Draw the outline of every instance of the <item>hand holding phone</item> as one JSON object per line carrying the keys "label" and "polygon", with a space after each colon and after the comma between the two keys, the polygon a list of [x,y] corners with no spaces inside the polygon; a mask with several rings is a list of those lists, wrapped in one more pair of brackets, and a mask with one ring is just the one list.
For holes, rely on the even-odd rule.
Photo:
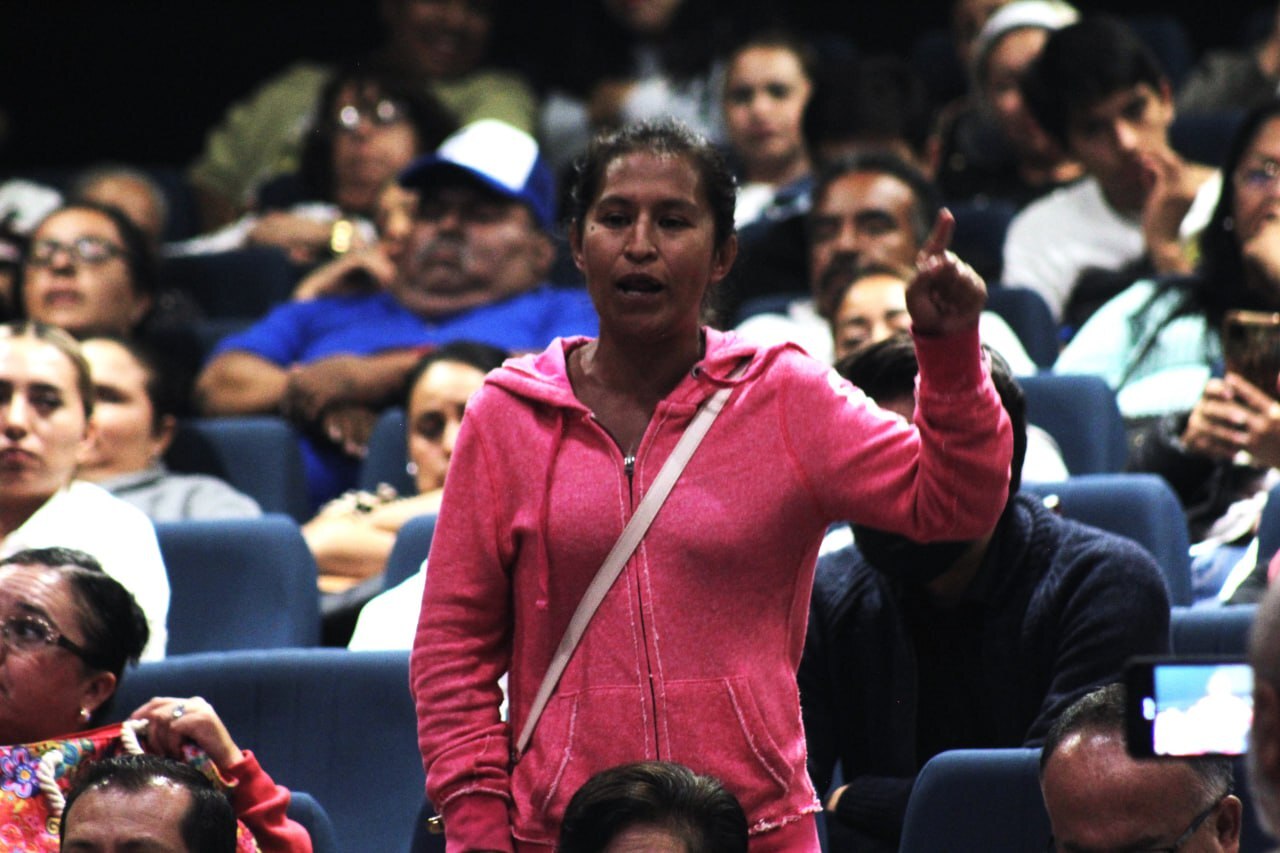
{"label": "hand holding phone", "polygon": [[1234,756],[1246,753],[1253,713],[1252,700],[1253,675],[1251,667],[1239,659],[1144,657],[1131,660],[1125,670],[1127,733],[1129,753],[1137,758],[1213,756]]}

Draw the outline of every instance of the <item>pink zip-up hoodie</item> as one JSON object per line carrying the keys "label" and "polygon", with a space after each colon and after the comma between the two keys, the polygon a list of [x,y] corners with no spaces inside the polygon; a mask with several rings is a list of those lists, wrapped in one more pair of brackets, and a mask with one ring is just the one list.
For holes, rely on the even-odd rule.
{"label": "pink zip-up hoodie", "polygon": [[[566,370],[567,353],[587,339],[558,340],[539,355],[514,360],[492,374],[468,407],[447,480],[411,663],[428,797],[445,818],[448,851],[550,849],[569,798],[594,772],[642,758],[677,761],[721,779],[747,810],[755,850],[773,849],[820,808],[808,777],[796,682],[816,555],[829,523],[851,519],[925,540],[975,538],[992,528],[1006,501],[1011,443],[1009,423],[985,368],[976,332],[917,341],[920,369],[915,426],[882,411],[832,371],[789,345],[761,350],[729,334],[706,330],[706,355],[655,410],[631,464],[573,393]],[[704,398],[726,384],[735,390],[596,614],[536,728],[529,750],[512,766],[511,747],[565,627],[588,584]],[[498,678],[509,670],[511,725],[500,719]]]}

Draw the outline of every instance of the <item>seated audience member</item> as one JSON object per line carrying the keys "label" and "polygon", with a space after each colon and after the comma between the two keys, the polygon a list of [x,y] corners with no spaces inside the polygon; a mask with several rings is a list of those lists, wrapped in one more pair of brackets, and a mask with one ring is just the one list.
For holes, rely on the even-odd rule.
{"label": "seated audience member", "polygon": [[754,37],[735,50],[728,59],[722,99],[726,131],[731,155],[739,167],[739,186],[734,225],[739,228],[759,220],[774,221],[807,209],[812,180],[812,167],[801,122],[812,90],[814,60],[809,49],[795,38],[782,33]]}
{"label": "seated audience member", "polygon": [[[389,487],[376,493],[349,493],[325,506],[318,515],[303,526],[303,533],[320,569],[322,588],[372,577],[383,571],[399,530],[411,517],[437,512],[448,466],[467,401],[480,388],[487,373],[502,364],[507,354],[498,348],[467,342],[452,342],[430,352],[420,360],[408,378],[404,401],[408,467],[414,478],[417,494],[399,495]],[[420,606],[421,583],[404,626],[379,618],[378,631],[387,633],[403,626],[403,649],[410,648]]]}
{"label": "seated audience member", "polygon": [[465,338],[516,351],[540,349],[557,336],[595,333],[595,314],[585,290],[553,288],[544,281],[553,261],[554,187],[533,138],[502,122],[486,121],[461,129],[434,154],[419,159],[402,174],[401,182],[421,194],[411,237],[400,256],[396,279],[384,291],[291,302],[279,307],[250,329],[221,341],[197,382],[197,399],[206,415],[282,412],[304,431],[303,446],[313,503],[317,506],[353,485],[357,459],[377,410],[394,401],[423,348]]}
{"label": "seated audience member", "polygon": [[1177,94],[1177,109],[1184,114],[1209,114],[1252,109],[1274,98],[1280,86],[1280,6],[1278,6],[1267,31],[1258,43],[1248,48],[1226,48],[1207,51],[1187,76]]}
{"label": "seated audience member", "polygon": [[1115,682],[1088,693],[1064,710],[1045,738],[1040,761],[1041,789],[1053,832],[1051,851],[1140,850],[1196,851],[1234,853],[1239,849],[1243,805],[1232,792],[1233,774],[1230,759],[1179,759],[1136,760],[1127,753],[1124,686]]}
{"label": "seated audience member", "polygon": [[661,851],[665,853],[745,853],[748,849],[747,817],[735,797],[715,778],[698,774],[683,765],[669,762],[649,761],[622,765],[598,773],[583,784],[569,801],[562,823],[556,853],[622,853],[626,851]]}
{"label": "seated audience member", "polygon": [[[744,337],[763,346],[788,341],[798,344],[820,361],[833,361],[832,320],[841,301],[849,294],[860,269],[871,267],[902,268],[908,277],[940,207],[935,187],[920,173],[890,154],[872,153],[837,162],[819,177],[808,219],[808,274],[811,298],[797,298],[788,307],[786,314],[761,314],[746,319],[736,330]],[[1003,321],[987,312],[982,321],[985,332],[1000,335],[999,347],[1026,372],[1034,372],[1036,366]],[[901,297],[905,308],[905,280]]]}
{"label": "seated audience member", "polygon": [[[0,743],[16,746],[103,732],[97,729],[123,677],[126,664],[136,661],[148,641],[148,623],[131,593],[105,573],[90,555],[62,547],[23,551],[0,561],[0,638],[5,648],[5,700],[0,718]],[[289,791],[273,783],[250,752],[239,749],[212,707],[201,698],[154,698],[133,712],[131,719],[148,721],[143,743],[153,753],[181,759],[185,743],[192,743],[208,754],[220,775],[232,785],[230,795],[236,812],[264,851],[311,851],[309,836],[303,828],[286,817]]]}
{"label": "seated audience member", "polygon": [[971,95],[948,109],[940,120],[936,172],[938,186],[948,200],[979,198],[1006,201],[1020,208],[1047,192],[1075,180],[1084,173],[1080,164],[1067,156],[1059,144],[1045,133],[1027,111],[1019,86],[1026,69],[1040,52],[1050,33],[1079,19],[1075,8],[1059,0],[1017,0],[1001,7],[989,18],[975,38],[969,70],[972,78]]}
{"label": "seated audience member", "polygon": [[169,596],[168,580],[152,523],[143,513],[94,484],[75,479],[78,458],[92,443],[93,386],[90,372],[79,345],[64,332],[52,326],[28,321],[0,325],[0,556],[35,547],[62,546],[81,549],[93,555],[111,575],[135,595],[147,615],[151,639],[144,656],[150,659],[163,657]]}
{"label": "seated audience member", "polygon": [[76,853],[107,853],[126,850],[149,850],[173,853],[234,853],[237,846],[237,826],[235,813],[227,796],[196,768],[175,760],[145,754],[114,757],[90,764],[78,777],[66,800],[60,832],[60,850]]}
{"label": "seated audience member", "polygon": [[[1222,329],[1224,316],[1232,309],[1280,310],[1280,225],[1274,215],[1275,164],[1280,162],[1280,100],[1274,99],[1245,118],[1226,159],[1221,197],[1201,240],[1201,262],[1194,275],[1139,281],[1101,307],[1064,349],[1054,367],[1058,373],[1097,373],[1115,389],[1121,413],[1131,422],[1130,468],[1158,473],[1169,481],[1186,507],[1193,542],[1241,544],[1253,536],[1265,492],[1280,461],[1280,415],[1272,400],[1277,388],[1257,387],[1238,373],[1210,379],[1223,357]],[[1200,597],[1217,595],[1231,566],[1222,562],[1197,583]]]}
{"label": "seated audience member", "polygon": [[83,202],[115,208],[121,212],[145,234],[153,251],[158,251],[164,239],[168,220],[168,201],[161,186],[151,176],[136,168],[118,165],[102,165],[83,170],[75,179],[70,194],[71,202]]}
{"label": "seated audience member", "polygon": [[1253,715],[1248,756],[1249,779],[1253,805],[1257,811],[1259,825],[1273,836],[1280,835],[1280,584],[1268,589],[1260,604],[1252,626],[1249,641],[1248,659],[1254,674]]}
{"label": "seated audience member", "polygon": [[[1179,229],[1199,229],[1218,189],[1212,168],[1183,160],[1170,146],[1167,133],[1175,112],[1169,82],[1147,46],[1120,21],[1099,15],[1053,32],[1022,80],[1022,96],[1034,119],[1067,153],[1083,165],[1088,177],[1043,197],[1020,212],[1010,225],[1004,249],[1004,281],[1039,291],[1057,319],[1077,327],[1099,304],[1133,281],[1141,270],[1169,273],[1185,273],[1193,266]],[[1202,201],[1193,210],[1193,202],[1203,188]]]}
{"label": "seated audience member", "polygon": [[216,477],[198,474],[179,474],[169,471],[162,460],[176,433],[179,417],[187,412],[187,387],[161,355],[138,341],[109,337],[95,337],[82,342],[82,350],[92,372],[95,398],[92,439],[80,460],[77,477],[98,485],[146,513],[154,521],[255,517],[262,514],[257,502]]}
{"label": "seated audience member", "polygon": [[286,251],[293,263],[307,265],[372,244],[377,238],[374,227],[380,192],[419,154],[435,150],[456,127],[453,117],[433,98],[399,78],[358,67],[337,72],[321,92],[315,124],[307,136],[298,171],[276,178],[261,189],[255,210],[222,229],[166,248],[169,255],[200,254],[237,249],[247,245],[271,245]]}
{"label": "seated audience member", "polygon": [[[535,124],[536,98],[523,78],[488,64],[487,52],[498,9],[489,0],[383,0],[378,6],[386,40],[359,64],[404,79],[440,101],[461,125],[492,117],[532,133]],[[199,197],[206,229],[221,226],[254,206],[255,189],[266,179],[296,170],[321,91],[334,74],[333,69],[311,62],[299,62],[263,84],[247,98],[231,107],[218,125],[207,134],[203,151],[188,173]]]}
{"label": "seated audience member", "polygon": [[[1014,425],[1015,447],[1010,474],[1010,498],[996,526],[978,540],[922,544],[879,530],[854,525],[854,544],[819,559],[799,680],[811,771],[817,791],[827,791],[838,760],[846,783],[827,794],[828,830],[833,849],[895,850],[914,778],[929,758],[947,749],[1037,745],[1061,710],[1089,689],[1117,678],[1130,655],[1167,651],[1170,607],[1165,584],[1152,557],[1130,540],[1060,518],[1033,496],[1018,494],[1026,443],[1025,401],[1000,357],[991,355],[993,381]],[[911,419],[917,365],[911,340],[893,338],[866,348],[840,364],[839,371],[883,407]]]}

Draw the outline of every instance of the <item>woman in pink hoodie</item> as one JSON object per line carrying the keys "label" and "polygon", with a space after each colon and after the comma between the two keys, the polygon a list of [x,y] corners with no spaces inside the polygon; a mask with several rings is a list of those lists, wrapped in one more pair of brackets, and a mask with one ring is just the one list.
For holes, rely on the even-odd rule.
{"label": "woman in pink hoodie", "polygon": [[[926,540],[971,538],[989,529],[1006,501],[1011,431],[980,353],[976,325],[986,294],[982,281],[945,249],[952,222],[943,214],[907,294],[921,366],[915,426],[883,412],[831,371],[790,345],[763,349],[700,325],[704,299],[735,261],[734,184],[725,163],[707,143],[675,124],[637,125],[595,140],[578,170],[570,240],[601,321],[599,338],[556,339],[543,353],[511,361],[490,376],[468,407],[445,490],[411,665],[429,798],[444,817],[451,851],[551,851],[566,803],[580,784],[601,769],[636,760],[669,760],[721,779],[749,815],[753,852],[818,850],[813,814],[821,809],[808,778],[796,683],[816,554],[828,523],[852,519]],[[522,756],[513,747],[568,621],[598,569],[701,403],[724,386],[732,389],[726,404],[585,631]],[[500,716],[502,674],[509,673],[510,724]]]}

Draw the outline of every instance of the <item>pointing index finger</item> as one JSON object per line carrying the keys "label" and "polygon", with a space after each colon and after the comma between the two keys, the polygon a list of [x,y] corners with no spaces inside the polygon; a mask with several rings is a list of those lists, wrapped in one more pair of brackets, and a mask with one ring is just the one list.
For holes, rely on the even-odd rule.
{"label": "pointing index finger", "polygon": [[950,245],[954,231],[955,221],[953,214],[946,207],[939,209],[933,228],[921,251],[922,256],[938,255],[944,253]]}

